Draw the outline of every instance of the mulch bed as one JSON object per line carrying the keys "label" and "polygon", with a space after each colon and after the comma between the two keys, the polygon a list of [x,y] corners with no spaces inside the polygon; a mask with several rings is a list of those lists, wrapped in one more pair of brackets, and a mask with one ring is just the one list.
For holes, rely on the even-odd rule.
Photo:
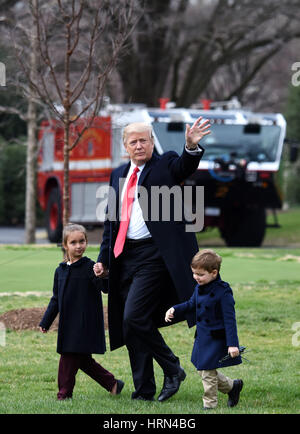
{"label": "mulch bed", "polygon": [[[28,308],[16,309],[8,311],[1,315],[0,316],[0,322],[4,323],[6,328],[12,330],[39,330],[39,324],[41,320],[46,309],[46,307],[42,308]],[[58,325],[59,315],[58,315],[51,326],[49,330],[52,331],[58,331]],[[107,322],[107,309],[108,308],[104,307],[104,317],[105,329],[108,329]]]}

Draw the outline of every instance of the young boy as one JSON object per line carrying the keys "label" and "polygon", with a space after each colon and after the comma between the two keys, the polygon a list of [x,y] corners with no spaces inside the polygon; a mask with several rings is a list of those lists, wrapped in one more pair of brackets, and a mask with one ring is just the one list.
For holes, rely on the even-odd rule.
{"label": "young boy", "polygon": [[[199,251],[193,258],[191,265],[193,276],[197,283],[195,290],[190,300],[172,307],[166,312],[165,321],[170,322],[175,317],[183,316],[188,312],[194,311],[196,316],[196,335],[191,360],[197,369],[202,378],[204,390],[203,402],[205,410],[215,408],[217,404],[217,390],[228,394],[228,406],[233,407],[237,405],[243,385],[243,381],[239,379],[233,380],[219,372],[217,368],[235,365],[242,363],[239,353],[239,345],[236,324],[233,293],[228,283],[222,281],[219,272],[222,258],[212,250],[205,249]],[[220,360],[228,354],[232,357],[224,361]]]}

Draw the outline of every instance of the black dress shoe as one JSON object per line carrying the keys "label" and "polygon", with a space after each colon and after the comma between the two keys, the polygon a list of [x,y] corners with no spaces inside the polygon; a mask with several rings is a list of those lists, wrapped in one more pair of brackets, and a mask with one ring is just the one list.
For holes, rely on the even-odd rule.
{"label": "black dress shoe", "polygon": [[135,397],[132,397],[133,400],[151,401],[154,401],[154,397],[152,396],[153,397],[148,397],[140,395],[139,395]]}
{"label": "black dress shoe", "polygon": [[164,382],[162,390],[157,400],[161,402],[166,400],[175,394],[179,389],[181,382],[186,378],[186,374],[184,370],[179,365],[179,370],[178,374],[171,376],[165,376],[164,378]]}
{"label": "black dress shoe", "polygon": [[120,394],[124,386],[124,382],[121,380],[117,380],[117,386],[116,393],[117,395]]}
{"label": "black dress shoe", "polygon": [[232,390],[228,393],[229,398],[228,399],[228,404],[227,402],[228,407],[233,407],[237,405],[239,401],[239,399],[240,393],[243,387],[243,381],[240,379],[239,379],[234,380],[234,381]]}

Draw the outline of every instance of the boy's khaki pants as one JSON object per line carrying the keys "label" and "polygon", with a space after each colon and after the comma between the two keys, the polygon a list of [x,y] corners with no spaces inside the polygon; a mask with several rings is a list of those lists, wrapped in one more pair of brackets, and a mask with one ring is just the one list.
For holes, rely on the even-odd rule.
{"label": "boy's khaki pants", "polygon": [[224,394],[228,394],[231,390],[233,386],[233,380],[219,372],[215,369],[211,370],[200,370],[198,371],[201,376],[204,389],[203,402],[203,406],[206,408],[214,408],[217,406],[218,400],[217,396],[218,390]]}

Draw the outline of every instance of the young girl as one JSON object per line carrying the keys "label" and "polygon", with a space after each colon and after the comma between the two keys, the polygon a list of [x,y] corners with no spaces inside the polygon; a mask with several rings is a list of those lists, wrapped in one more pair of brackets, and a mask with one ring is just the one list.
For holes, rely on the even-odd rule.
{"label": "young girl", "polygon": [[92,378],[113,395],[119,394],[124,386],[123,381],[118,380],[91,357],[91,353],[103,354],[106,350],[101,290],[102,286],[102,279],[95,277],[93,270],[94,262],[88,258],[83,256],[87,246],[87,235],[84,227],[76,224],[68,224],[63,230],[63,244],[66,254],[65,262],[60,263],[55,272],[54,278],[53,295],[42,320],[39,325],[41,332],[46,333],[59,312],[59,321],[57,345],[57,352],[61,354],[58,372],[58,390],[57,399],[62,400],[72,397],[76,374],[79,368]]}

